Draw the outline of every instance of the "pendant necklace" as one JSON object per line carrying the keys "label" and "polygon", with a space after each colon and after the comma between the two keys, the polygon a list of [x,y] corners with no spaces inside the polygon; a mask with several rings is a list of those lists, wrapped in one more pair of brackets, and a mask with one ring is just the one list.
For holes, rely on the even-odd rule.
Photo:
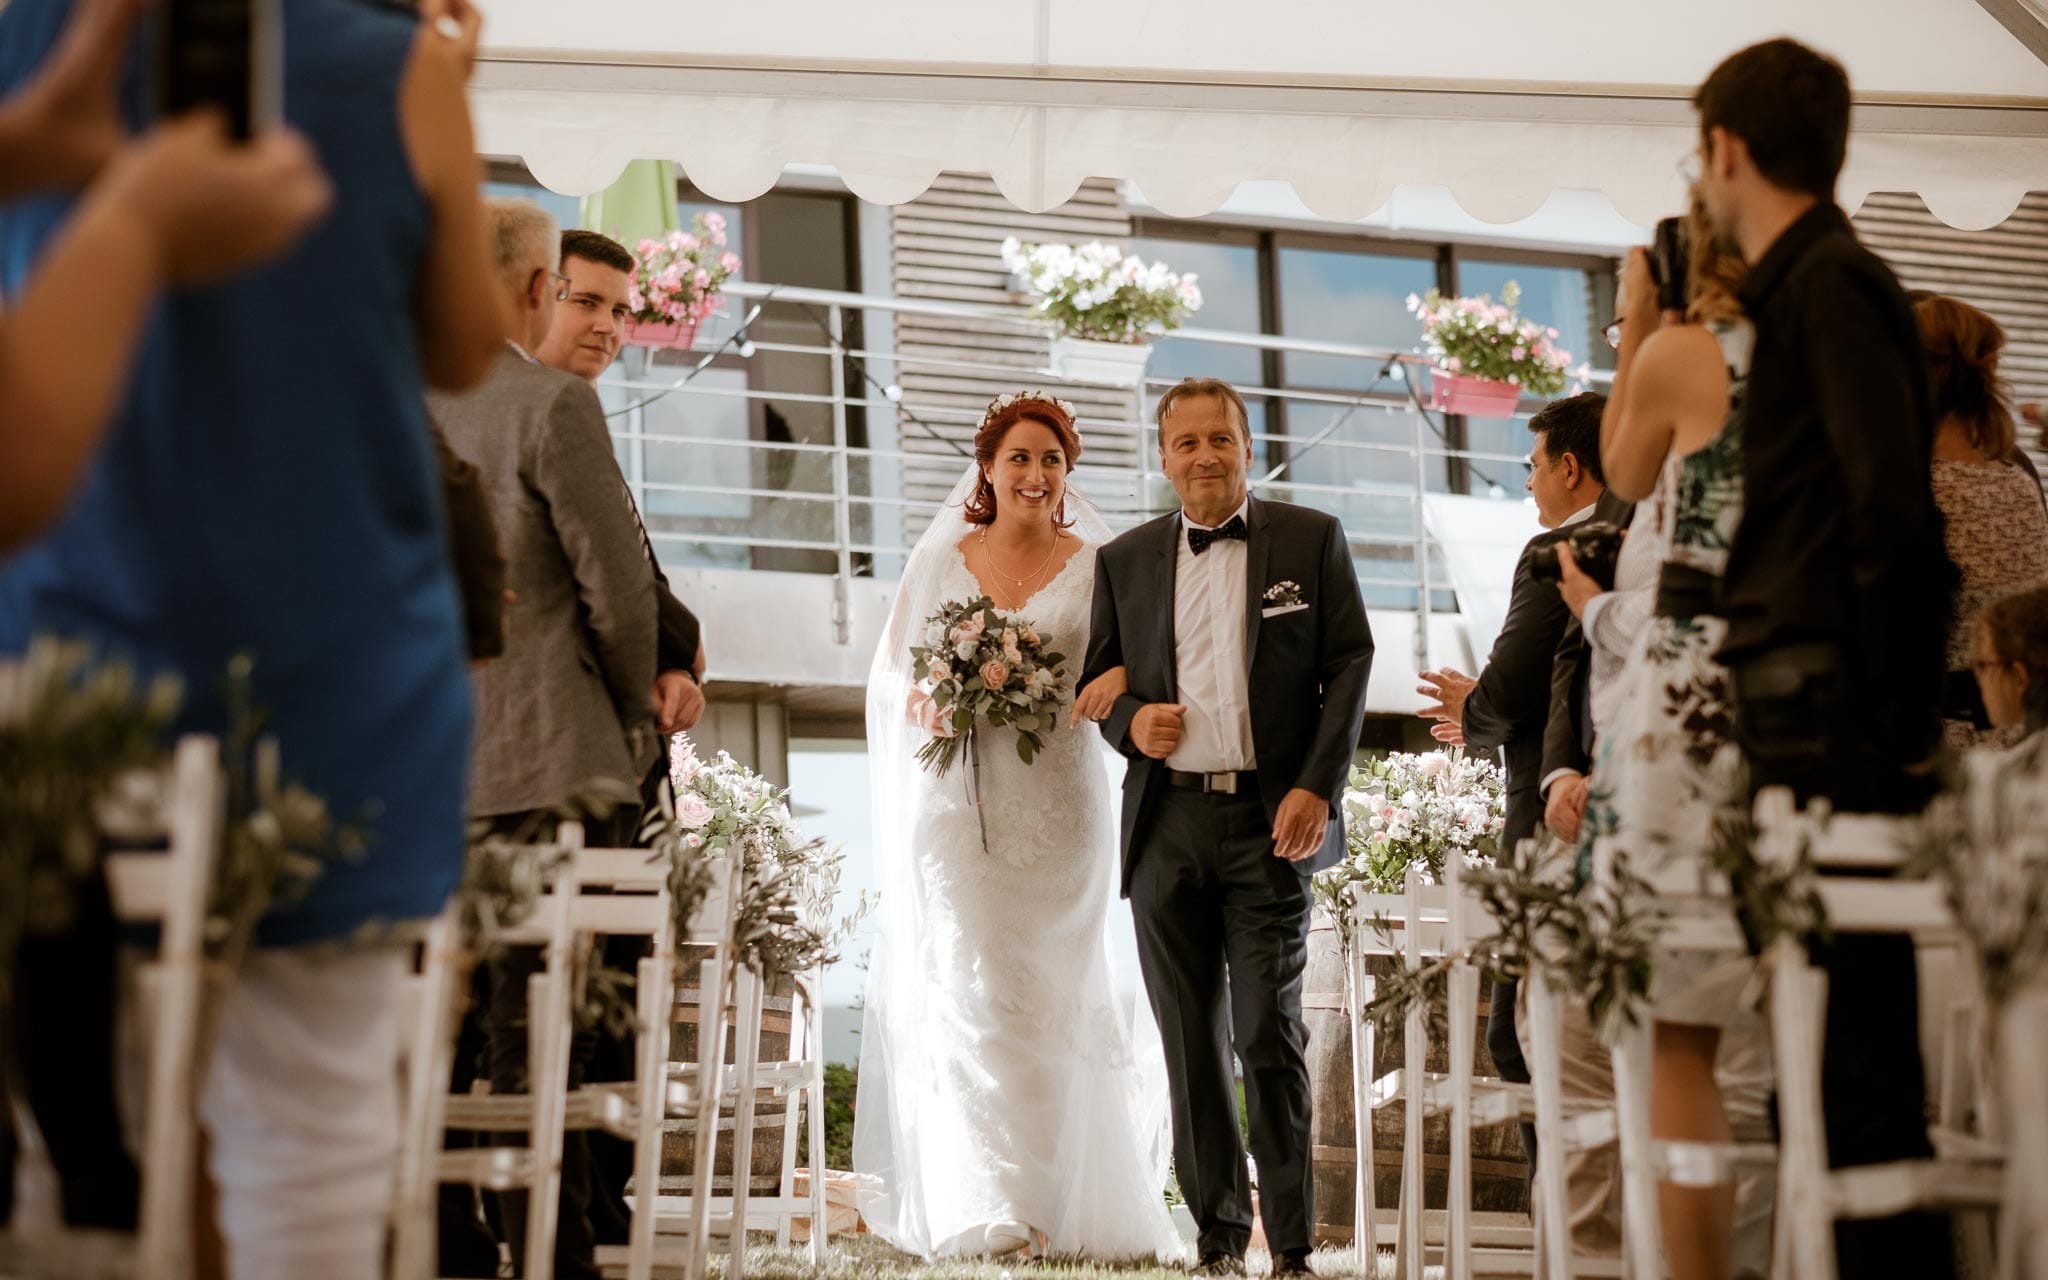
{"label": "pendant necklace", "polygon": [[[983,525],[978,534],[978,541],[985,562],[998,579],[1013,582],[1021,591],[1029,583],[1042,577],[1057,552],[1059,539],[1056,533],[1045,559],[1034,573],[1029,578],[1020,578],[1010,574],[994,560],[986,539],[987,528]],[[1010,610],[1020,606],[1006,602],[1003,607]],[[1024,597],[1028,600],[1030,594],[1027,590]]]}

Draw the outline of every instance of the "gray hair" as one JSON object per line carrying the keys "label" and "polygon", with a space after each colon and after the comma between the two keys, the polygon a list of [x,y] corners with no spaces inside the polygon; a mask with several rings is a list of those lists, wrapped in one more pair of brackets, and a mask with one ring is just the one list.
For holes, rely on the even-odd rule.
{"label": "gray hair", "polygon": [[520,198],[493,198],[485,202],[491,232],[495,263],[502,286],[509,294],[524,293],[534,270],[557,268],[559,255],[559,231],[557,219],[532,200]]}

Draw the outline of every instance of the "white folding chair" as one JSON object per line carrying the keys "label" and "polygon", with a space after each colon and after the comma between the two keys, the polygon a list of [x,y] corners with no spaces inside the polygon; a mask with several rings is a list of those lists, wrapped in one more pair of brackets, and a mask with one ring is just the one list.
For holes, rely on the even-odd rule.
{"label": "white folding chair", "polygon": [[[690,941],[713,948],[705,963],[697,1064],[670,1064],[671,1073],[698,1077],[691,1117],[697,1143],[691,1190],[685,1194],[663,1193],[658,1198],[658,1223],[663,1234],[688,1233],[693,1277],[702,1276],[710,1238],[724,1235],[729,1249],[728,1280],[742,1275],[746,1231],[773,1230],[780,1245],[790,1242],[794,1217],[809,1216],[809,1250],[814,1266],[824,1266],[828,1236],[824,1176],[824,1104],[822,970],[800,978],[797,995],[805,1008],[801,1022],[792,1014],[790,1057],[783,1061],[760,1062],[760,1039],[765,990],[760,978],[740,963],[733,942],[736,906],[745,886],[745,869],[730,858],[723,890],[710,896],[696,915]],[[754,1197],[750,1183],[757,1106],[762,1096],[787,1099],[777,1194]],[[727,1106],[733,1114],[733,1186],[729,1195],[714,1194],[712,1174],[717,1135]],[[799,1195],[794,1185],[798,1119],[806,1114],[810,1122],[808,1187]],[[730,974],[736,1035],[729,1080],[724,1071],[727,1008],[722,974]]]}
{"label": "white folding chair", "polygon": [[206,920],[223,835],[225,794],[218,742],[208,736],[187,736],[178,740],[162,787],[152,783],[158,802],[122,811],[118,834],[125,842],[167,837],[167,851],[109,853],[102,865],[114,915],[123,922],[158,925],[156,950],[139,971],[147,1061],[139,1226],[134,1241],[110,1239],[106,1233],[65,1231],[0,1238],[0,1273],[19,1276],[129,1273],[152,1280],[188,1280],[193,1273],[198,1094],[206,1057],[203,1035],[211,994],[204,952]]}
{"label": "white folding chair", "polygon": [[[1994,1210],[2002,1204],[2007,1174],[2000,1158],[1903,1160],[1831,1170],[1822,1116],[1821,1071],[1827,993],[1825,972],[1812,964],[1803,939],[1780,937],[1770,944],[1771,1008],[1781,1127],[1778,1217],[1775,1224],[1775,1269],[1792,1280],[1837,1280],[1833,1227],[1835,1220],[1887,1216],[1911,1210]],[[1797,810],[1790,792],[1773,788],[1759,795],[1756,806],[1759,857],[1775,858],[1803,845],[1819,871],[1855,871],[1863,877],[1821,876],[1820,890],[1829,925],[1837,933],[1923,933],[1952,931],[1954,925],[1940,886],[1932,881],[1869,878],[1869,873],[1899,869],[1906,861],[1907,835],[1898,819]]]}
{"label": "white folding chair", "polygon": [[[415,1019],[416,1037],[416,1059],[422,1066],[407,1091],[416,1098],[427,1089],[442,1095],[430,1102],[416,1100],[413,1124],[425,1128],[435,1151],[431,1177],[402,1190],[411,1199],[401,1201],[401,1225],[411,1224],[397,1244],[401,1280],[434,1273],[435,1241],[429,1218],[412,1216],[431,1212],[431,1188],[448,1182],[494,1191],[526,1190],[529,1194],[524,1255],[528,1280],[548,1280],[552,1273],[561,1171],[573,999],[574,925],[582,869],[575,856],[582,848],[582,827],[565,822],[547,845],[569,853],[528,919],[503,930],[490,942],[543,947],[543,967],[528,983],[528,1092],[522,1095],[478,1094],[447,1095],[446,1053],[452,1050],[453,960],[444,952],[436,995],[425,997],[430,1011]],[[528,1136],[524,1147],[482,1146],[456,1150],[441,1149],[447,1127],[485,1131],[523,1130]],[[453,947],[453,934],[443,934],[443,947]]]}
{"label": "white folding chair", "polygon": [[1447,1199],[1446,1280],[1480,1276],[1545,1276],[1552,1280],[1621,1275],[1621,1259],[1575,1255],[1566,1217],[1566,1185],[1561,1158],[1537,1159],[1535,1173],[1534,1248],[1476,1246],[1471,1227],[1471,1133],[1474,1126],[1533,1123],[1539,1152],[1566,1155],[1607,1145],[1616,1139],[1612,1099],[1567,1097],[1562,1091],[1562,989],[1542,955],[1533,955],[1520,985],[1529,1021],[1530,1085],[1474,1077],[1474,1039],[1480,971],[1471,958],[1473,947],[1498,932],[1499,924],[1476,892],[1465,887],[1462,869],[1453,858],[1447,867],[1449,951],[1453,964],[1447,979],[1452,1067],[1449,1097],[1434,1113],[1449,1115],[1451,1176]]}
{"label": "white folding chair", "polygon": [[392,1280],[429,1280],[437,1272],[437,1191],[452,1059],[470,962],[463,954],[459,908],[452,903],[430,923],[423,938],[418,970],[401,986],[403,1039],[404,1115],[393,1204]]}

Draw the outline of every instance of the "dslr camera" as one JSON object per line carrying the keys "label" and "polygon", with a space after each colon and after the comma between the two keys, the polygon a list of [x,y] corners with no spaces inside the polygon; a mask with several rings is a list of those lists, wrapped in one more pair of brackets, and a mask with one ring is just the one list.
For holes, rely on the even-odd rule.
{"label": "dslr camera", "polygon": [[1605,591],[1613,590],[1617,560],[1625,533],[1621,527],[1609,522],[1589,520],[1570,527],[1561,537],[1536,549],[1533,554],[1532,573],[1535,580],[1553,584],[1560,583],[1562,572],[1557,548],[1560,544],[1569,545],[1576,565]]}

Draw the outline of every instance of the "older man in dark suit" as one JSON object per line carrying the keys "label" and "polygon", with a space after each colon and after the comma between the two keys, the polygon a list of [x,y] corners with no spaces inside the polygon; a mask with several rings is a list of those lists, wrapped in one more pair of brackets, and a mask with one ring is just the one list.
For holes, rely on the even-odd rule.
{"label": "older man in dark suit", "polygon": [[[1476,679],[1450,669],[1422,673],[1419,691],[1438,700],[1420,714],[1440,722],[1434,731],[1439,739],[1503,754],[1508,778],[1504,838],[1509,845],[1534,835],[1543,817],[1544,740],[1550,717],[1553,664],[1571,617],[1554,581],[1539,580],[1533,569],[1538,551],[1553,546],[1571,527],[1591,518],[1606,489],[1599,459],[1599,425],[1605,397],[1587,393],[1549,404],[1528,422],[1535,439],[1527,484],[1546,530],[1527,544],[1515,571],[1509,610],[1484,668]],[[1529,1076],[1514,1030],[1515,983],[1499,983],[1492,992],[1487,1037],[1489,1051],[1502,1079],[1527,1083]],[[1535,1149],[1533,1128],[1523,1125],[1523,1139],[1533,1164]]]}

